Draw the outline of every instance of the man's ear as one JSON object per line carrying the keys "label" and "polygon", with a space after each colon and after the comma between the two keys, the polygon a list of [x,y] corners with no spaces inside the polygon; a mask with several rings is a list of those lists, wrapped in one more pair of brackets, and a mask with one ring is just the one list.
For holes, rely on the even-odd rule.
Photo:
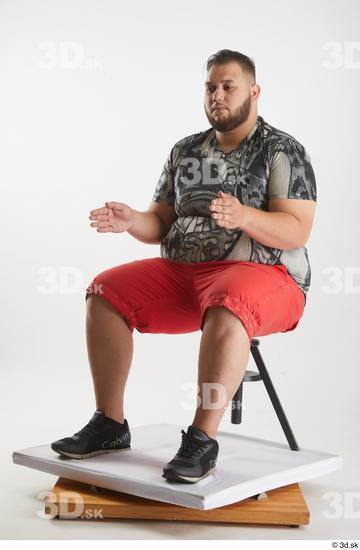
{"label": "man's ear", "polygon": [[254,87],[254,88],[251,93],[251,97],[258,97],[260,94],[261,89],[259,85],[257,83]]}

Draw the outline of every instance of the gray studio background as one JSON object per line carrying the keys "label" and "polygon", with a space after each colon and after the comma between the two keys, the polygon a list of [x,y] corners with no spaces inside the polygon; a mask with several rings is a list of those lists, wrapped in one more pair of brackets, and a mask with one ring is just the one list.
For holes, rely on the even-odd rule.
{"label": "gray studio background", "polygon": [[[358,419],[359,403],[358,317],[360,310],[359,188],[358,148],[360,57],[359,3],[355,1],[312,2],[209,0],[175,2],[155,1],[0,1],[1,233],[1,353],[2,485],[7,497],[0,517],[2,538],[168,538],[331,538],[356,538],[360,496]],[[56,477],[11,464],[11,451],[69,436],[88,422],[95,408],[85,337],[85,289],[97,273],[115,265],[160,254],[160,246],[140,243],[127,234],[100,234],[90,227],[89,212],[109,201],[123,202],[140,211],[147,209],[167,155],[175,142],[185,136],[209,128],[203,107],[203,83],[206,59],[220,48],[238,49],[255,60],[261,93],[257,109],[266,121],[296,137],[308,150],[317,179],[318,203],[312,234],[307,246],[312,270],[312,282],[304,314],[295,332],[261,337],[261,350],[300,446],[344,456],[344,470],[301,484],[312,514],[312,525],[300,530],[241,528],[232,526],[178,525],[154,522],[91,524],[39,520],[35,512],[42,508],[36,494],[52,487]],[[127,386],[124,412],[131,426],[167,422],[184,429],[192,422],[200,332],[181,335],[139,334],[135,329],[133,363]],[[232,426],[228,409],[219,429],[286,442],[262,383],[245,384],[243,425]]]}

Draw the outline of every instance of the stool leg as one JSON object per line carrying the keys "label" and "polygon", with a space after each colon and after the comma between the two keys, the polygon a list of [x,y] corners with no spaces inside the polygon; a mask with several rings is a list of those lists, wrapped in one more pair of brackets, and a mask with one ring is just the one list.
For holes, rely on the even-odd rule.
{"label": "stool leg", "polygon": [[300,450],[281,404],[271,380],[259,350],[257,346],[251,346],[251,352],[267,391],[285,435],[291,450],[296,451]]}
{"label": "stool leg", "polygon": [[232,399],[231,422],[233,424],[240,424],[242,421],[242,413],[243,391],[243,383],[242,381],[239,387],[235,393]]}

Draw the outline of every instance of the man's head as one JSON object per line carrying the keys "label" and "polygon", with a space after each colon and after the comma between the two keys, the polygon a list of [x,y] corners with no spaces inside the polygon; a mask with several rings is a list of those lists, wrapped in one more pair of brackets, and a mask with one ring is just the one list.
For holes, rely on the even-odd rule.
{"label": "man's head", "polygon": [[222,132],[230,131],[244,123],[248,118],[250,114],[257,114],[257,99],[261,89],[256,83],[255,63],[251,59],[242,53],[230,50],[221,50],[207,59],[204,105],[206,116],[211,126],[216,130]]}

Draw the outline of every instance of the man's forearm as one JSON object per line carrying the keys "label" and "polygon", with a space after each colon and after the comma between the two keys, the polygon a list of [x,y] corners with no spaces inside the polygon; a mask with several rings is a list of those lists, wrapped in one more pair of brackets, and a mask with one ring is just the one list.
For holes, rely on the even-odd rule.
{"label": "man's forearm", "polygon": [[147,244],[160,244],[164,231],[162,219],[152,212],[140,212],[133,209],[133,223],[131,227],[128,231],[128,233],[138,240]]}
{"label": "man's forearm", "polygon": [[252,238],[265,246],[282,249],[292,249],[304,247],[303,236],[303,231],[301,223],[296,217],[291,214],[282,212],[271,212],[265,211],[252,207],[244,205],[244,220],[241,228]]}

